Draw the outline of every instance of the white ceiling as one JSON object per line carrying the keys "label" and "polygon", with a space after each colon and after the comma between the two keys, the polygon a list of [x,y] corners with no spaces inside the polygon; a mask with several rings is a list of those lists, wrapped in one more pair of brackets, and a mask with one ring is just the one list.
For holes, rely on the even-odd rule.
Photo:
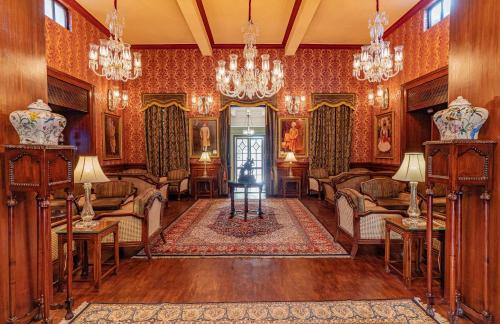
{"label": "white ceiling", "polygon": [[[126,23],[124,39],[128,42],[134,44],[195,44],[194,39],[188,24],[179,8],[178,1],[195,1],[193,0],[118,0],[118,8],[125,18]],[[321,0],[318,7],[302,40],[301,44],[356,44],[367,43],[369,39],[367,23],[369,18],[373,16],[375,9],[375,0]],[[248,0],[201,0],[215,44],[243,44],[241,29],[247,21]],[[252,0],[252,14],[254,22],[259,26],[260,34],[257,41],[261,44],[281,44],[296,0]],[[381,10],[386,11],[389,17],[389,24],[394,23],[420,0],[380,0]],[[113,9],[113,0],[76,0],[105,26],[106,13]],[[306,0],[302,0],[302,5]]]}

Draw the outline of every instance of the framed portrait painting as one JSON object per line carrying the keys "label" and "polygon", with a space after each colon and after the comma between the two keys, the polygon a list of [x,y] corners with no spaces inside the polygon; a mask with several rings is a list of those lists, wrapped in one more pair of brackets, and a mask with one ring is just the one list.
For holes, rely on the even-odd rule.
{"label": "framed portrait painting", "polygon": [[303,157],[308,155],[308,119],[306,118],[286,117],[288,118],[280,118],[278,127],[279,141],[279,151],[281,156],[290,151],[294,152],[296,156],[303,156]]}
{"label": "framed portrait painting", "polygon": [[121,116],[108,113],[103,113],[103,147],[104,155],[103,159],[107,160],[118,159],[122,159],[122,120]]}
{"label": "framed portrait painting", "polygon": [[207,151],[214,157],[219,157],[219,135],[218,118],[202,117],[189,118],[189,128],[190,150],[190,156],[195,158],[201,156],[202,152]]}
{"label": "framed portrait painting", "polygon": [[393,158],[394,146],[394,112],[385,112],[385,113],[376,114],[374,124],[374,146],[375,158],[381,159],[384,158],[388,159]]}

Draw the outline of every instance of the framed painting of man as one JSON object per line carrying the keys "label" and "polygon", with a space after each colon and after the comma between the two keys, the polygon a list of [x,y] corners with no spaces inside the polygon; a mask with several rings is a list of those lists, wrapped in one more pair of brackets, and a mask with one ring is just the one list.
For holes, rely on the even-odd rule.
{"label": "framed painting of man", "polygon": [[287,117],[285,118],[280,118],[278,127],[279,143],[279,148],[280,156],[283,156],[287,152],[292,151],[297,156],[302,156],[304,157],[308,155],[308,118]]}
{"label": "framed painting of man", "polygon": [[217,118],[205,117],[194,117],[189,119],[189,129],[190,151],[190,156],[195,158],[201,156],[202,152],[206,151],[209,152],[212,157],[219,157],[219,127]]}
{"label": "framed painting of man", "polygon": [[378,114],[375,116],[374,129],[374,146],[375,158],[379,159],[382,158],[386,158],[388,159],[393,158],[394,146],[394,112],[387,112],[385,113]]}
{"label": "framed painting of man", "polygon": [[122,159],[122,121],[121,116],[116,115],[107,113],[103,113],[103,148],[104,154],[103,159],[106,160],[118,159]]}

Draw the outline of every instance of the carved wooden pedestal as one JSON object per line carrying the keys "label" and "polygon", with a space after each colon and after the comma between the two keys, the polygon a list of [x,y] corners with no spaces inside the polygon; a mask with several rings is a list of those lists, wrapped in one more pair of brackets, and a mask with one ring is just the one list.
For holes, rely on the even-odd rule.
{"label": "carved wooden pedestal", "polygon": [[[439,183],[447,185],[447,213],[446,250],[447,282],[445,295],[450,305],[449,319],[454,324],[459,316],[466,315],[477,322],[492,323],[493,319],[488,310],[489,301],[488,290],[488,242],[489,210],[493,177],[493,159],[496,142],[484,140],[450,140],[424,142],[426,153],[427,215],[431,219],[427,223],[427,259],[428,273],[432,273],[432,215],[433,189],[434,185]],[[471,262],[472,256],[464,254],[463,234],[464,230],[480,233],[479,239],[483,241],[483,251],[477,251],[483,255],[481,264],[474,264],[475,270],[479,267],[482,280],[482,309],[478,310],[469,305],[463,293],[463,288],[465,281],[464,264]],[[478,196],[482,203],[476,208],[469,208],[467,213],[463,213],[464,199],[465,188],[470,200]],[[483,228],[462,228],[464,219],[472,217],[482,217]],[[428,276],[427,289],[428,305],[427,312],[433,316],[432,276]]]}
{"label": "carved wooden pedestal", "polygon": [[[41,320],[45,323],[52,322],[50,315],[52,288],[51,255],[51,233],[49,197],[51,192],[58,189],[65,189],[67,193],[66,214],[68,230],[68,241],[72,241],[73,160],[76,148],[72,146],[18,145],[5,145],[6,186],[8,213],[8,247],[9,269],[9,323],[21,321],[26,322],[32,319]],[[37,220],[37,237],[33,237],[33,244],[29,247],[37,250],[37,268],[36,299],[32,302],[36,306],[34,314],[27,314],[17,318],[16,309],[16,268],[15,245],[16,241],[14,228],[16,219],[16,193],[31,192],[36,192]],[[67,275],[67,298],[64,305],[58,305],[67,308],[66,319],[73,318],[72,307],[72,276]],[[67,244],[67,272],[71,274],[73,270],[71,244]]]}

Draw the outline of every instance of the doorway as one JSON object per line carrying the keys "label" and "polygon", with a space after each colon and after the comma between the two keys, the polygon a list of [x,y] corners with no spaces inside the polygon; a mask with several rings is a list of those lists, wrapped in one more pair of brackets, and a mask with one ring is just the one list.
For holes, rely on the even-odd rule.
{"label": "doorway", "polygon": [[[230,140],[231,174],[230,173],[231,180],[236,181],[244,163],[250,158],[254,160],[254,174],[258,182],[266,182],[265,169],[265,161],[264,161],[266,141],[265,124],[265,107],[257,106],[251,107],[231,106]],[[250,192],[258,192],[258,188],[251,188]],[[241,187],[236,190],[238,192],[243,190]]]}

